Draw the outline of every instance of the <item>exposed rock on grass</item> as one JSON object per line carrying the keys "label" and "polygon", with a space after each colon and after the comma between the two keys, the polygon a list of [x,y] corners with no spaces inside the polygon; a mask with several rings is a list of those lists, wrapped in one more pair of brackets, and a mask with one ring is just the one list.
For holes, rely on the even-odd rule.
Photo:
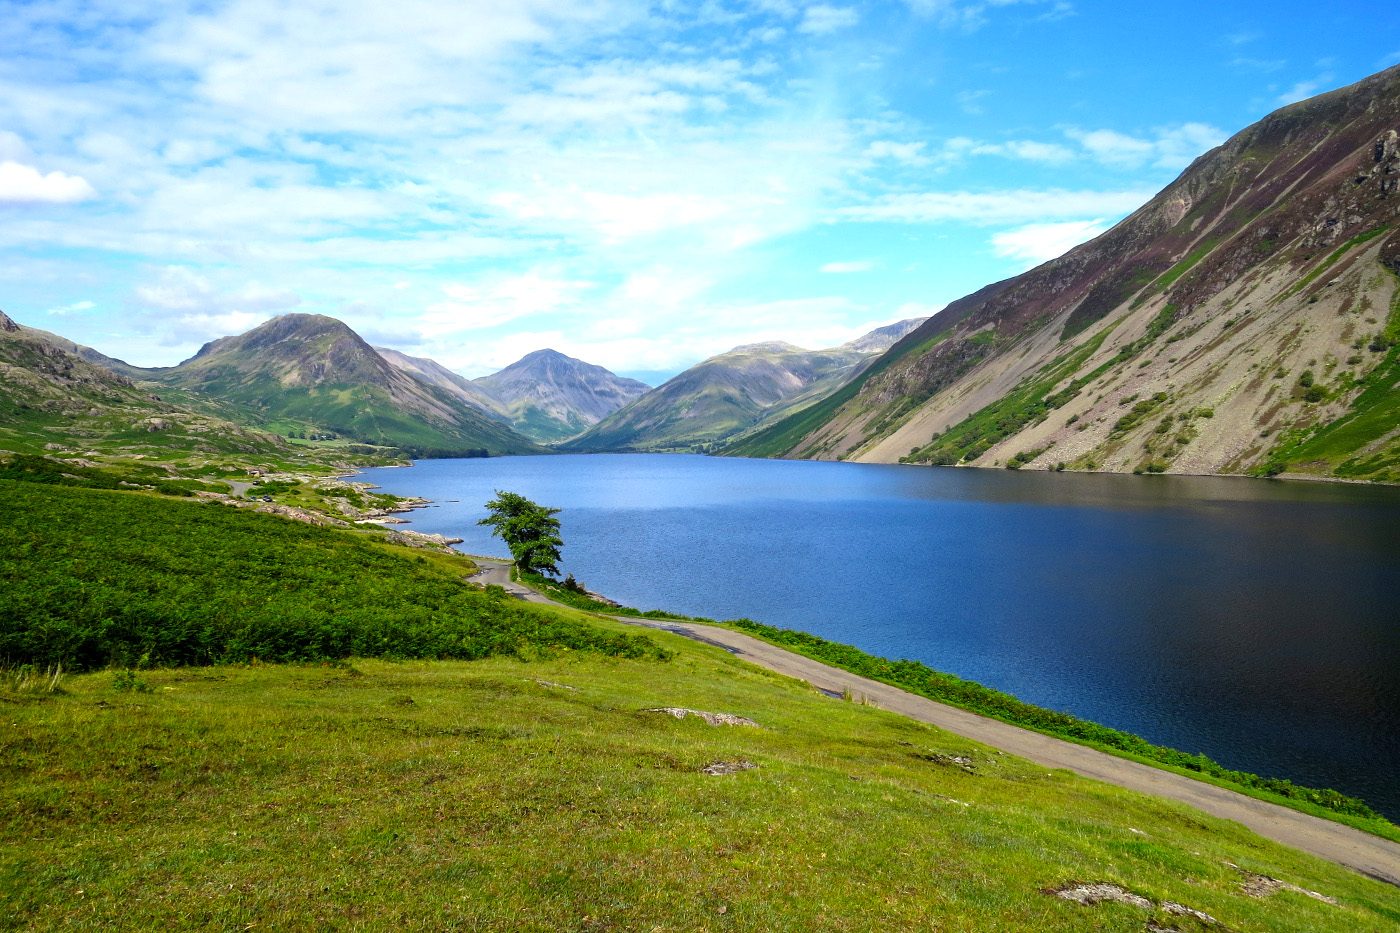
{"label": "exposed rock on grass", "polygon": [[[1086,906],[1094,906],[1107,900],[1132,905],[1149,911],[1159,908],[1163,913],[1177,917],[1189,918],[1203,924],[1223,930],[1230,929],[1207,913],[1176,902],[1164,900],[1158,905],[1148,898],[1130,892],[1116,884],[1104,882],[1084,883],[1071,881],[1057,887],[1044,889],[1043,893]],[[1149,922],[1147,926],[1148,933],[1181,933],[1175,926],[1162,926]]]}
{"label": "exposed rock on grass", "polygon": [[1280,891],[1287,891],[1304,895],[1335,906],[1338,902],[1333,898],[1266,875],[1258,874],[1234,867],[1246,878],[1241,884],[1247,896],[1259,898],[1268,897]]}
{"label": "exposed rock on grass", "polygon": [[1161,905],[1162,910],[1167,913],[1179,916],[1187,916],[1208,924],[1221,925],[1215,918],[1203,912],[1172,901],[1164,901]]}
{"label": "exposed rock on grass", "polygon": [[759,727],[758,723],[750,719],[730,714],[701,711],[686,708],[664,707],[644,710],[646,712],[655,712],[669,714],[678,719],[683,719],[688,715],[693,715],[702,719],[711,726],[725,725]]}
{"label": "exposed rock on grass", "polygon": [[1116,884],[1099,882],[1095,883],[1068,882],[1057,888],[1048,889],[1044,892],[1053,896],[1087,906],[1092,906],[1105,901],[1111,901],[1129,904],[1147,910],[1154,909],[1152,901],[1144,897],[1129,892]]}
{"label": "exposed rock on grass", "polygon": [[972,758],[968,756],[948,755],[937,753],[917,753],[912,753],[915,758],[951,767],[957,767],[969,773],[976,773]]}
{"label": "exposed rock on grass", "polygon": [[461,538],[449,538],[440,534],[429,534],[411,531],[388,531],[385,539],[391,543],[411,547],[438,550],[446,550],[450,544],[462,542]]}
{"label": "exposed rock on grass", "polygon": [[741,760],[734,762],[715,762],[701,769],[701,773],[712,776],[724,776],[738,773],[745,770],[750,770],[758,767],[753,763],[746,760]]}
{"label": "exposed rock on grass", "polygon": [[319,526],[325,526],[348,527],[348,523],[319,513],[274,503],[265,503],[253,509],[258,512],[278,515],[296,521]]}

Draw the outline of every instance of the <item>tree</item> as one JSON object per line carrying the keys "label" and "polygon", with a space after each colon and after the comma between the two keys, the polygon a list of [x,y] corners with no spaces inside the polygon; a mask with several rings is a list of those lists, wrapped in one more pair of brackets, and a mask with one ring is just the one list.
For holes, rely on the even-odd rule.
{"label": "tree", "polygon": [[563,542],[558,534],[560,522],[554,517],[561,509],[543,507],[518,494],[496,490],[496,498],[485,503],[490,515],[477,524],[493,526],[492,534],[502,538],[509,548],[521,572],[542,572],[555,576]]}

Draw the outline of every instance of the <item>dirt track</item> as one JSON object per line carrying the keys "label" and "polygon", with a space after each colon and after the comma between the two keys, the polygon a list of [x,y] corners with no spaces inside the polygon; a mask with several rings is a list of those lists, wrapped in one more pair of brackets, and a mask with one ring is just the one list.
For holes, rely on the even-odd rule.
{"label": "dirt track", "polygon": [[[1238,822],[1262,836],[1334,862],[1393,885],[1400,886],[1400,845],[1333,821],[1318,818],[1164,770],[1131,761],[964,711],[837,669],[732,630],[700,624],[613,617],[622,622],[661,629],[722,648],[747,661],[807,682],[834,695],[848,691],[885,710],[895,712],[1052,768],[1064,768],[1091,779],[1185,803],[1211,815]],[[484,568],[477,581],[504,585],[509,592],[531,602],[554,603],[509,578],[508,564],[477,561]]]}

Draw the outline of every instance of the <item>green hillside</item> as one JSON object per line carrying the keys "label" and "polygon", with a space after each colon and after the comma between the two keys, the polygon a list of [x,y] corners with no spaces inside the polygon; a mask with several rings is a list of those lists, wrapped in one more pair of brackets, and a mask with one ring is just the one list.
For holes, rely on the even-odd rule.
{"label": "green hillside", "polygon": [[443,389],[409,375],[390,364],[341,321],[320,315],[292,314],[276,318],[244,334],[212,341],[192,358],[173,368],[147,371],[146,378],[179,393],[189,405],[209,404],[238,414],[247,421],[290,434],[332,433],[353,441],[399,447],[420,455],[487,455],[541,453],[542,448]]}

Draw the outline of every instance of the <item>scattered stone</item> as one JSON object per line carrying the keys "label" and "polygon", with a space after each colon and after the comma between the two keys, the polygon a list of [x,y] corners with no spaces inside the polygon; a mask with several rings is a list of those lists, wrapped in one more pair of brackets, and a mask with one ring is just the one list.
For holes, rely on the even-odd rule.
{"label": "scattered stone", "polygon": [[45,444],[43,449],[51,451],[66,451],[68,448],[63,445],[51,442]]}
{"label": "scattered stone", "polygon": [[440,534],[429,534],[412,531],[389,531],[385,537],[391,543],[412,547],[434,549],[447,549],[450,544],[459,543],[464,539],[458,538],[449,538]]}
{"label": "scattered stone", "polygon": [[1161,905],[1162,910],[1170,914],[1191,917],[1202,922],[1220,926],[1220,922],[1208,914],[1175,902],[1163,901]]}
{"label": "scattered stone", "polygon": [[[1118,885],[1104,882],[1084,883],[1070,881],[1056,888],[1043,889],[1042,893],[1088,906],[1092,906],[1105,901],[1112,901],[1128,904],[1147,910],[1153,910],[1156,905],[1148,898],[1132,893]],[[1166,914],[1190,918],[1226,932],[1229,928],[1209,914],[1172,901],[1162,901],[1159,908]],[[1147,930],[1151,933],[1182,933],[1177,928],[1170,926],[1160,926],[1148,921]]]}
{"label": "scattered stone", "polygon": [[535,680],[536,683],[542,686],[551,688],[562,689],[574,692],[577,692],[578,688],[554,682],[543,680]]}
{"label": "scattered stone", "polygon": [[348,523],[315,512],[274,503],[262,503],[253,510],[261,513],[274,514],[296,521],[319,526],[349,527]]}
{"label": "scattered stone", "polygon": [[1147,910],[1153,909],[1153,903],[1149,899],[1131,893],[1116,884],[1106,883],[1088,883],[1069,882],[1059,888],[1047,889],[1044,893],[1083,905],[1090,906],[1106,901],[1112,901],[1129,904]]}
{"label": "scattered stone", "polygon": [[711,726],[725,725],[759,727],[758,723],[750,719],[725,713],[715,713],[683,708],[664,707],[648,709],[643,711],[663,713],[671,715],[678,719],[683,719],[688,715],[693,715],[702,719]]}
{"label": "scattered stone", "polygon": [[1339,903],[1333,898],[1266,875],[1250,872],[1232,865],[1246,878],[1241,884],[1247,896],[1258,898],[1268,897],[1280,891],[1287,891],[1300,894],[1335,906]]}
{"label": "scattered stone", "polygon": [[603,595],[584,588],[584,595],[595,602],[612,607],[618,607],[622,605]]}
{"label": "scattered stone", "polygon": [[72,458],[65,461],[67,463],[74,466],[85,468],[94,468],[99,466],[98,463],[82,458]]}
{"label": "scattered stone", "polygon": [[701,773],[712,776],[721,776],[734,774],[741,771],[754,769],[758,766],[746,759],[734,762],[715,762],[701,769]]}
{"label": "scattered stone", "polygon": [[911,754],[916,758],[951,767],[958,767],[968,773],[977,773],[971,756],[946,755],[938,753],[916,753]]}

